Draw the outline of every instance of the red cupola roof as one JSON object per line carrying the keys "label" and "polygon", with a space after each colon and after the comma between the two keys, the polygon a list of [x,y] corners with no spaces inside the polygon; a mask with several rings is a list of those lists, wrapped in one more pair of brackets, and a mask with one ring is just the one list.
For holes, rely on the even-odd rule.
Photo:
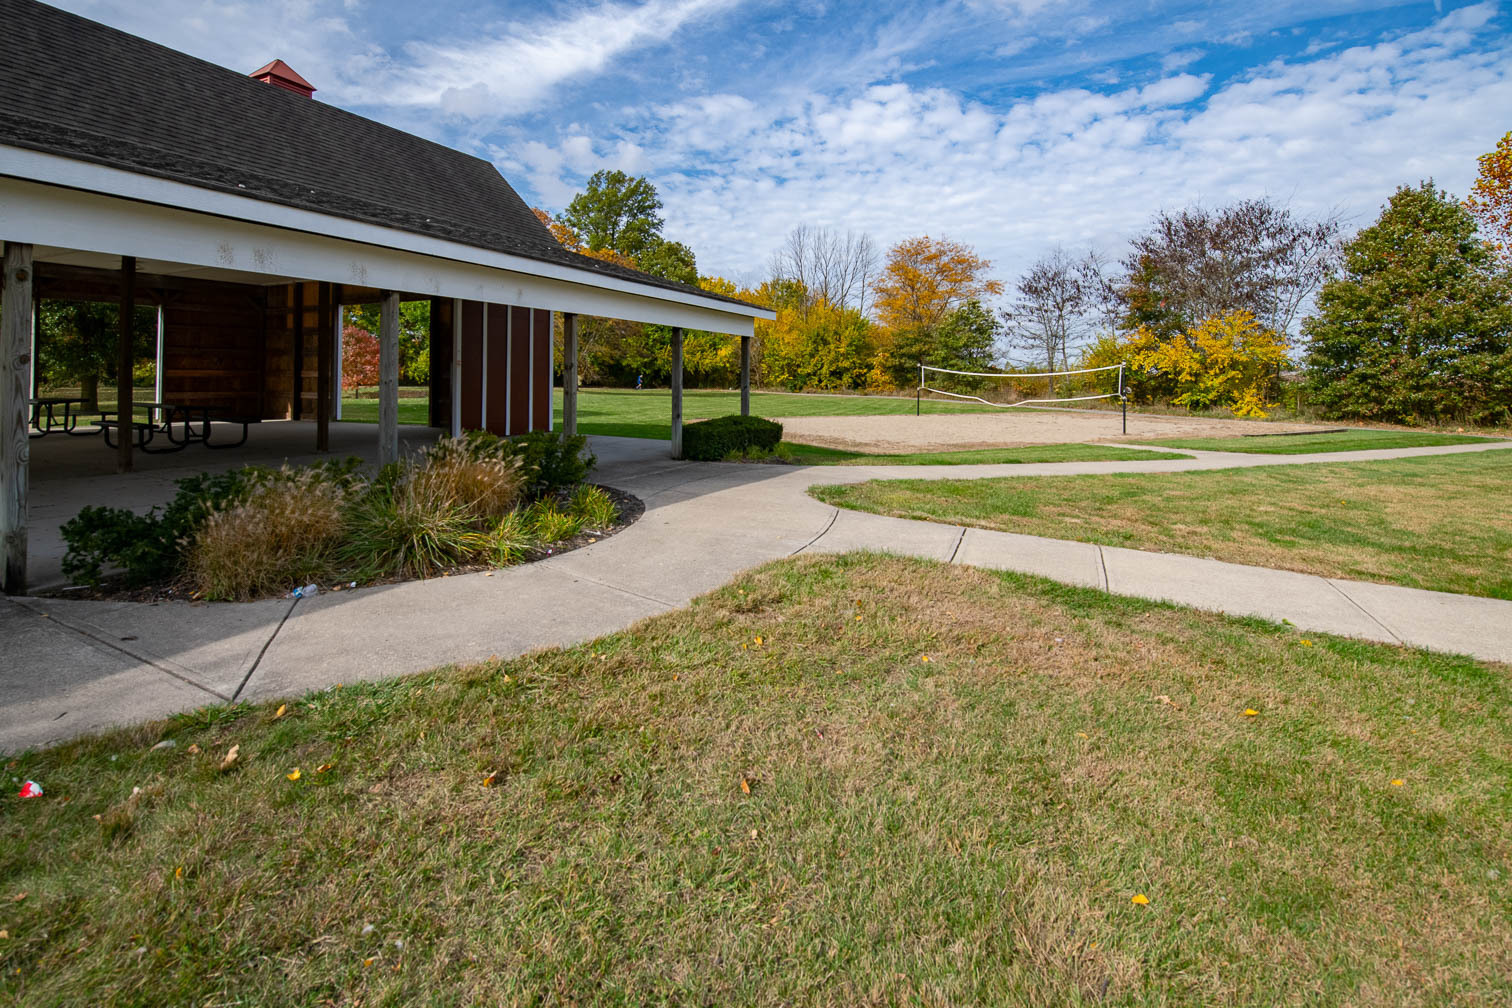
{"label": "red cupola roof", "polygon": [[277,86],[308,98],[313,96],[315,88],[281,59],[276,59],[248,75],[254,79]]}

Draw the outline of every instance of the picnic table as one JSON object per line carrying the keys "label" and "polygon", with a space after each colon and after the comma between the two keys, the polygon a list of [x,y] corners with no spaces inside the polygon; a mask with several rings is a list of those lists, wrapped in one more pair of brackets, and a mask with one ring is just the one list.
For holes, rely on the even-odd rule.
{"label": "picnic table", "polygon": [[[87,401],[81,398],[61,397],[40,397],[28,399],[28,404],[31,409],[30,425],[37,431],[28,435],[32,438],[39,438],[55,431],[74,436],[91,436],[99,432],[92,426],[81,431],[77,429],[84,412],[74,410],[74,406],[81,406]],[[62,418],[57,417],[57,410],[62,407]]]}
{"label": "picnic table", "polygon": [[[160,402],[138,402],[132,404],[132,412],[143,411],[146,421],[132,421],[132,435],[138,448],[147,453],[165,453],[183,450],[193,443],[200,443],[212,449],[237,447],[245,443],[249,424],[260,422],[260,418],[224,413],[206,405]],[[241,424],[241,438],[235,442],[218,444],[212,443],[214,422]],[[103,413],[95,425],[103,432],[107,447],[115,448],[116,444],[111,434],[122,426],[115,413]],[[164,435],[169,443],[165,446],[150,447],[158,433]]]}

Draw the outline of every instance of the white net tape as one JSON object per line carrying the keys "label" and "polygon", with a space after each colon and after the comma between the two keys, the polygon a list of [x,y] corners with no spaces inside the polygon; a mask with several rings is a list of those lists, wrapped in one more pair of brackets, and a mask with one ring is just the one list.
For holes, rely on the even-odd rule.
{"label": "white net tape", "polygon": [[[1075,370],[1037,373],[1005,373],[971,372],[941,368],[920,364],[920,392],[927,391],[953,398],[974,401],[993,407],[1006,408],[1107,399],[1120,399],[1124,398],[1123,383],[1123,364]],[[958,393],[930,386],[926,382],[926,372],[977,378],[1018,379],[1054,378],[1088,374],[1108,371],[1118,371],[1118,390],[1108,393],[1082,396],[1019,400],[1012,403],[998,403],[973,395]]]}

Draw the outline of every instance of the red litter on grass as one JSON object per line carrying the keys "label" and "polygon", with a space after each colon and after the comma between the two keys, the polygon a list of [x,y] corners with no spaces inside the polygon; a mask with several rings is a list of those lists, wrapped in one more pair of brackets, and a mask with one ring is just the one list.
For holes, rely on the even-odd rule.
{"label": "red litter on grass", "polygon": [[28,780],[23,785],[18,794],[19,798],[33,798],[42,796],[44,792],[42,787],[34,781]]}

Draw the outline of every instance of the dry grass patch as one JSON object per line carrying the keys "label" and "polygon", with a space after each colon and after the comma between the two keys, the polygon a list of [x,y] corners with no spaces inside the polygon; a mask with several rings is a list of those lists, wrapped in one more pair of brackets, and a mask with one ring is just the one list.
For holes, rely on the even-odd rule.
{"label": "dry grass patch", "polygon": [[[224,707],[18,759],[8,772],[44,782],[44,800],[8,800],[0,836],[0,894],[29,893],[0,912],[0,992],[34,1003],[245,1003],[1154,1004],[1498,1005],[1510,994],[1507,667],[1315,636],[1311,647],[1281,628],[1001,575],[863,554],[771,564],[679,611],[577,649],[308,695],[275,720],[272,707]],[[107,844],[95,820],[141,785],[129,832]],[[231,744],[243,755],[232,771],[218,769]]]}
{"label": "dry grass patch", "polygon": [[1512,600],[1512,472],[1512,448],[1477,453],[1383,461],[1286,466],[1165,474],[1132,474],[939,481],[897,480],[814,488],[811,493],[829,503],[882,514],[1140,549],[1208,556],[1225,561]]}

